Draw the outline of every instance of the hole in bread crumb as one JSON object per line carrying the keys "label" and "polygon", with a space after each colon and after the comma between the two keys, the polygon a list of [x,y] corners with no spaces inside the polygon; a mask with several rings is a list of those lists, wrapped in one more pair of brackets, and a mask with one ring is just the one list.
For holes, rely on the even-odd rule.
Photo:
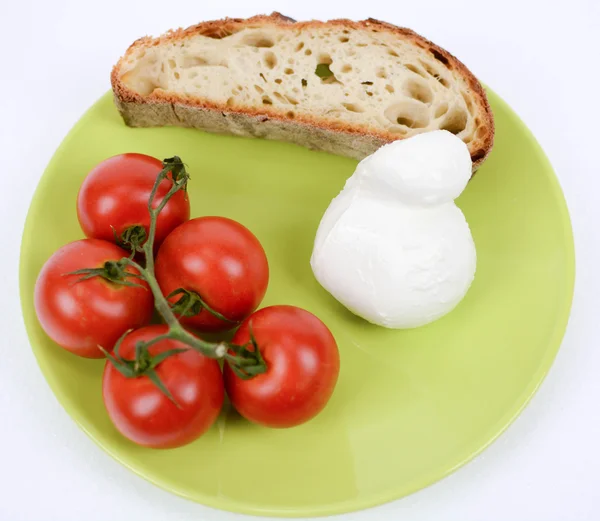
{"label": "hole in bread crumb", "polygon": [[427,74],[421,69],[411,64],[406,64],[405,67],[412,72],[419,75],[420,76],[427,79]]}
{"label": "hole in bread crumb", "polygon": [[430,64],[419,59],[419,63],[427,73],[428,74],[432,76],[436,76],[438,74],[436,69],[430,65]]}
{"label": "hole in bread crumb", "polygon": [[371,97],[372,95],[373,97],[373,93],[368,91],[367,90],[367,95]]}
{"label": "hole in bread crumb", "polygon": [[329,65],[329,64],[333,63],[333,61],[330,55],[326,53],[321,53],[319,56],[318,60],[318,64],[325,64]]}
{"label": "hole in bread crumb", "polygon": [[307,80],[303,78],[301,81],[301,83],[303,88],[307,87],[308,84]]}
{"label": "hole in bread crumb", "polygon": [[468,110],[472,115],[474,111],[474,109],[473,102],[471,98],[466,92],[462,91],[461,90],[461,94],[464,100]]}
{"label": "hole in bread crumb", "polygon": [[295,113],[292,111],[288,111],[286,114],[286,115],[288,118],[293,119],[295,117]]}
{"label": "hole in bread crumb", "polygon": [[174,69],[176,66],[176,64],[174,60],[169,58],[168,63],[171,69]]}
{"label": "hole in bread crumb", "polygon": [[363,85],[373,85],[373,82],[371,81],[365,81],[360,83]]}
{"label": "hole in bread crumb", "polygon": [[485,157],[486,153],[487,152],[483,149],[479,149],[473,153],[471,158],[473,162],[476,162],[480,160]]}
{"label": "hole in bread crumb", "polygon": [[278,101],[282,103],[286,104],[289,102],[278,92],[274,92],[273,94]]}
{"label": "hole in bread crumb", "polygon": [[259,86],[258,85],[254,85],[255,90],[260,94],[263,94],[264,93],[264,89],[263,89]]}
{"label": "hole in bread crumb", "polygon": [[424,81],[415,79],[410,79],[405,83],[404,88],[407,94],[412,98],[423,103],[427,104],[431,103],[433,98],[433,94],[430,88]]}
{"label": "hole in bread crumb", "polygon": [[351,112],[360,113],[364,112],[364,110],[360,105],[352,103],[342,103],[342,104],[346,109],[347,110]]}
{"label": "hole in bread crumb", "polygon": [[387,73],[384,68],[381,67],[377,69],[376,75],[379,79],[380,78],[386,79],[388,77]]}
{"label": "hole in bread crumb", "polygon": [[445,87],[448,88],[449,86],[449,84],[447,80],[439,75],[436,75],[435,78],[437,81]]}
{"label": "hole in bread crumb", "polygon": [[467,114],[463,108],[459,107],[453,107],[447,114],[444,120],[442,125],[439,127],[443,130],[446,130],[456,135],[463,131],[465,129],[467,122]]}
{"label": "hole in bread crumb", "polygon": [[282,79],[280,78],[278,78],[273,81],[277,84],[281,84],[282,83]]}
{"label": "hole in bread crumb", "polygon": [[272,69],[276,66],[277,62],[277,58],[273,52],[269,51],[268,51],[264,53],[263,59],[264,63],[267,68]]}
{"label": "hole in bread crumb", "polygon": [[175,72],[174,75],[175,79],[180,79],[180,75],[179,72]]}
{"label": "hole in bread crumb", "polygon": [[405,116],[401,116],[396,119],[396,121],[398,124],[406,126],[410,128],[413,128],[415,124],[414,120],[408,117]]}
{"label": "hole in bread crumb", "polygon": [[306,49],[305,53],[303,53],[307,56],[309,56],[313,53],[312,52],[310,49]]}
{"label": "hole in bread crumb", "polygon": [[447,80],[441,75],[437,69],[430,64],[423,61],[424,60],[419,60],[419,62],[423,67],[428,74],[433,77],[441,84],[448,89],[449,85]]}
{"label": "hole in bread crumb", "polygon": [[288,75],[290,75],[294,73],[294,70],[290,68],[286,68],[285,70],[284,68],[284,73]]}
{"label": "hole in bread crumb", "polygon": [[346,64],[341,68],[341,72],[344,73],[351,72],[352,70],[352,66],[348,64]]}
{"label": "hole in bread crumb", "polygon": [[396,51],[392,49],[388,49],[388,54],[395,57],[399,57],[399,55]]}
{"label": "hole in bread crumb", "polygon": [[446,102],[442,102],[435,108],[434,117],[438,118],[442,116],[447,113],[448,109],[448,105]]}
{"label": "hole in bread crumb", "polygon": [[400,134],[398,135],[404,136],[407,134],[407,130],[403,127],[395,126],[393,126],[389,128],[389,131],[395,134]]}
{"label": "hole in bread crumb", "polygon": [[294,98],[292,96],[286,95],[285,97],[289,103],[291,103],[293,105],[297,105],[298,103],[298,101]]}
{"label": "hole in bread crumb", "polygon": [[230,97],[227,99],[226,106],[233,106],[235,102],[234,98],[232,97]]}
{"label": "hole in bread crumb", "polygon": [[268,96],[263,96],[262,101],[263,104],[268,105],[272,105],[273,103],[270,97]]}
{"label": "hole in bread crumb", "polygon": [[433,48],[430,48],[431,53],[433,54],[434,58],[442,63],[447,66],[449,65],[449,61],[444,55]]}
{"label": "hole in bread crumb", "polygon": [[267,81],[263,73],[260,73],[259,75],[266,84],[267,82]]}
{"label": "hole in bread crumb", "polygon": [[332,77],[333,73],[330,68],[329,64],[321,63],[319,64],[318,64],[315,70],[315,74],[322,79],[326,79]]}
{"label": "hole in bread crumb", "polygon": [[345,29],[341,32],[343,32],[343,34],[349,34],[350,32],[349,30]]}
{"label": "hole in bread crumb", "polygon": [[366,43],[358,43],[357,42],[356,47],[367,47],[368,44]]}
{"label": "hole in bread crumb", "polygon": [[390,93],[394,93],[395,91],[395,90],[393,86],[389,84],[388,83],[385,87],[386,90]]}
{"label": "hole in bread crumb", "polygon": [[405,126],[409,128],[425,128],[429,123],[429,113],[427,108],[421,103],[411,100],[401,101],[388,107],[384,112],[384,115],[391,123]]}
{"label": "hole in bread crumb", "polygon": [[326,84],[341,83],[336,77],[330,67],[333,61],[330,55],[326,53],[321,53],[319,56],[318,63],[315,70],[315,74],[321,79],[321,83]]}
{"label": "hole in bread crumb", "polygon": [[339,40],[341,43],[345,43],[349,42],[349,38],[345,36],[343,36],[339,38]]}
{"label": "hole in bread crumb", "polygon": [[298,52],[303,49],[305,44],[303,43],[305,42],[301,42],[296,46],[295,51]]}
{"label": "hole in bread crumb", "polygon": [[200,34],[203,36],[214,39],[222,39],[232,35],[233,32],[223,27],[210,27]]}
{"label": "hole in bread crumb", "polygon": [[263,34],[259,33],[252,33],[247,35],[243,38],[242,43],[249,46],[261,48],[271,48],[274,44],[273,40],[269,37]]}
{"label": "hole in bread crumb", "polygon": [[184,69],[201,66],[207,65],[207,61],[204,57],[198,56],[193,56],[185,55],[181,67]]}

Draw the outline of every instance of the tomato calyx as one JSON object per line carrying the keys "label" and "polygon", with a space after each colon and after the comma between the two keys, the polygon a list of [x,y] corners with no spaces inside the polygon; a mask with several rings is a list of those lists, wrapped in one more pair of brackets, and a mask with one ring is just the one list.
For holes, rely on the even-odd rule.
{"label": "tomato calyx", "polygon": [[116,243],[123,248],[131,251],[132,255],[143,252],[143,245],[147,239],[147,235],[145,227],[141,225],[134,225],[125,229],[119,237],[113,227],[113,232]]}
{"label": "tomato calyx", "polygon": [[233,325],[239,324],[239,322],[229,319],[209,306],[201,297],[198,293],[181,288],[178,288],[165,297],[169,299],[178,295],[182,295],[176,302],[171,305],[172,312],[179,316],[188,317],[194,316],[199,314],[204,310],[220,320]]}
{"label": "tomato calyx", "polygon": [[154,344],[163,340],[170,338],[169,334],[160,335],[146,342],[137,342],[135,346],[135,356],[134,360],[125,359],[119,353],[119,349],[124,339],[131,331],[131,329],[122,335],[116,343],[112,354],[107,351],[101,346],[97,346],[105,355],[110,362],[121,374],[127,378],[131,378],[148,377],[151,381],[172,403],[179,408],[181,407],[161,380],[155,369],[161,362],[174,355],[188,351],[190,348],[176,348],[167,350],[155,355],[151,355],[149,351],[149,347]]}
{"label": "tomato calyx", "polygon": [[258,344],[254,336],[251,323],[249,325],[250,341],[243,345],[230,344],[230,348],[235,356],[234,362],[229,362],[229,366],[238,377],[244,380],[250,379],[267,371],[267,367],[264,359],[259,349]]}
{"label": "tomato calyx", "polygon": [[179,185],[182,190],[187,191],[187,180],[189,179],[189,175],[186,170],[184,164],[179,156],[173,156],[172,158],[168,158],[163,160],[163,169],[170,171],[172,179],[175,185]]}
{"label": "tomato calyx", "polygon": [[127,279],[135,278],[142,279],[140,275],[126,271],[125,267],[127,266],[125,259],[121,259],[118,261],[106,261],[100,268],[86,268],[67,273],[66,275],[82,275],[76,282],[80,282],[86,280],[96,277],[100,277],[114,284],[133,287],[140,287],[146,289],[143,285]]}

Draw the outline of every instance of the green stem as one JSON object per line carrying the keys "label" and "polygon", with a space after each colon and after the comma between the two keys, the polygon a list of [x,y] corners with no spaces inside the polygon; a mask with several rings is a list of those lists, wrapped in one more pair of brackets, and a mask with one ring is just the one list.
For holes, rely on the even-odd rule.
{"label": "green stem", "polygon": [[[128,257],[125,262],[134,268],[139,271],[140,276],[147,282],[154,297],[155,308],[169,326],[171,328],[181,327],[178,321],[172,311],[167,299],[165,298],[155,277],[148,267],[143,268],[133,260]],[[147,265],[151,257],[153,255],[147,256]]]}
{"label": "green stem", "polygon": [[[148,202],[148,209],[150,216],[150,224],[148,234],[148,238],[143,249],[146,260],[146,269],[154,278],[154,245],[157,221],[159,215],[173,195],[181,189],[185,190],[189,177],[180,158],[176,157],[163,161],[164,167],[158,175],[150,194]],[[154,204],[159,185],[171,173],[173,183],[166,195],[162,199],[158,206],[154,209]]]}
{"label": "green stem", "polygon": [[[266,364],[259,351],[255,340],[252,335],[252,351],[248,347],[224,342],[208,342],[194,336],[182,327],[172,310],[168,300],[163,294],[155,276],[154,253],[154,243],[158,216],[173,195],[178,191],[186,188],[186,184],[189,177],[180,158],[175,157],[164,160],[162,170],[158,175],[151,192],[148,203],[150,222],[147,239],[142,248],[146,261],[144,268],[131,257],[122,259],[115,265],[120,269],[119,278],[127,276],[135,276],[146,281],[153,295],[155,307],[168,326],[168,332],[145,342],[136,343],[135,361],[124,360],[118,353],[118,348],[125,335],[116,343],[114,354],[106,353],[108,358],[122,374],[128,377],[146,375],[177,405],[167,388],[163,385],[154,368],[167,357],[180,353],[183,349],[174,349],[152,357],[148,351],[148,347],[162,340],[170,339],[178,341],[209,358],[226,360],[235,373],[242,378],[250,378],[267,370]],[[154,204],[160,183],[168,177],[170,172],[172,177],[172,185],[155,209]],[[122,268],[127,265],[138,271],[138,275],[131,275],[124,273]],[[206,309],[206,303],[200,300]],[[86,275],[91,270],[86,270]]]}
{"label": "green stem", "polygon": [[162,292],[155,277],[150,274],[147,268],[145,269],[131,259],[127,259],[126,263],[139,271],[141,277],[147,282],[154,297],[155,303],[155,307],[169,327],[169,331],[166,335],[161,335],[161,339],[170,338],[181,342],[210,358],[216,359],[225,358],[227,354],[228,346],[224,343],[213,343],[202,340],[191,334],[182,327],[173,313],[169,304]]}
{"label": "green stem", "polygon": [[[150,195],[148,203],[148,209],[150,216],[150,223],[149,227],[148,238],[143,248],[146,260],[146,269],[154,278],[154,243],[158,213],[156,213],[153,207],[157,190],[161,183],[168,174],[170,169],[166,166],[158,175]],[[165,202],[166,196],[162,202]]]}

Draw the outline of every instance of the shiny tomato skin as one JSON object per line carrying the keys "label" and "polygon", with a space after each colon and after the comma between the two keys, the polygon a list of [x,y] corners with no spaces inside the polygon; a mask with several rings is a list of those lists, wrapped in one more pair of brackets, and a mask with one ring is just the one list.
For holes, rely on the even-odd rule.
{"label": "shiny tomato skin", "polygon": [[[153,310],[153,297],[146,283],[136,278],[129,278],[144,287],[131,287],[114,284],[98,276],[87,280],[80,280],[81,275],[66,275],[74,271],[86,268],[100,268],[107,261],[120,259],[127,256],[127,252],[112,243],[96,239],[83,239],[68,244],[60,248],[47,260],[37,278],[34,293],[34,305],[38,319],[44,331],[54,342],[76,355],[89,358],[101,358],[105,355],[96,347],[100,345],[110,352],[119,337],[129,329],[141,327],[151,321]],[[133,268],[126,268],[130,273],[137,273]]]}
{"label": "shiny tomato skin", "polygon": [[[192,317],[181,317],[180,322],[201,331],[222,331],[230,329],[248,316],[258,307],[266,292],[269,278],[269,269],[266,255],[258,239],[245,227],[236,221],[222,217],[199,217],[186,222],[173,231],[164,242],[158,253],[156,261],[156,277],[165,296],[179,288],[196,292],[213,309],[235,323],[222,321],[205,310]],[[170,301],[177,302],[177,296]]]}
{"label": "shiny tomato skin", "polygon": [[[108,158],[100,163],[89,172],[80,188],[77,199],[77,212],[80,225],[86,236],[114,242],[113,227],[118,237],[128,228],[135,225],[143,225],[148,233],[150,218],[147,206],[151,191],[158,175],[162,168],[162,161],[144,154],[127,153]],[[156,249],[168,234],[176,227],[190,218],[190,204],[186,191],[180,190],[168,202],[158,216],[155,238]],[[172,185],[171,177],[161,181],[155,200],[154,207],[158,206]]]}
{"label": "shiny tomato skin", "polygon": [[[218,417],[224,398],[224,389],[221,371],[218,362],[191,350],[168,357],[155,368],[157,374],[178,404],[179,408],[172,402],[145,376],[126,378],[108,360],[105,366],[102,386],[103,398],[109,417],[119,432],[138,445],[154,448],[174,448],[190,443],[206,432]],[[149,340],[167,332],[167,325],[152,325],[137,330],[126,336],[119,349],[119,355],[127,359],[134,359],[136,342]],[[167,350],[188,347],[184,344],[170,339],[161,341],[149,347],[150,354],[155,355]]]}
{"label": "shiny tomato skin", "polygon": [[267,427],[282,428],[297,426],[311,419],[323,410],[332,395],[339,375],[340,361],[336,342],[328,328],[313,314],[297,307],[280,305],[263,308],[246,319],[231,341],[236,344],[246,344],[250,339],[250,324],[261,353],[267,365],[267,372],[246,380],[239,378],[226,363],[224,367],[225,388],[232,403],[239,413],[250,421]]}

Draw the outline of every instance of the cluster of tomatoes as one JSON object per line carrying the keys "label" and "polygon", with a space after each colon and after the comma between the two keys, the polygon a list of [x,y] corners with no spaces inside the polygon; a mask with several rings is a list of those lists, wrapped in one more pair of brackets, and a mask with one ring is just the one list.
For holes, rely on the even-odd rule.
{"label": "cluster of tomatoes", "polygon": [[[185,186],[177,190],[175,170],[169,171],[167,163],[143,154],[124,154],[104,160],[87,175],[77,196],[77,216],[86,238],[66,245],[53,254],[43,267],[35,284],[35,309],[42,328],[55,343],[76,355],[89,358],[106,358],[102,388],[103,399],[110,419],[122,434],[139,445],[158,448],[178,447],[196,439],[212,425],[220,413],[226,392],[233,406],[248,420],[268,427],[291,427],[309,420],[322,410],[333,393],[339,371],[339,354],[334,338],[326,326],[313,314],[294,306],[272,306],[257,310],[266,292],[270,273],[266,256],[258,239],[242,224],[224,217],[199,217],[190,220],[190,203]],[[237,329],[231,342],[210,343],[200,339],[203,332],[224,332]],[[245,375],[233,361],[245,358],[256,356],[261,365],[255,374]],[[155,307],[165,321],[155,320]]]}

